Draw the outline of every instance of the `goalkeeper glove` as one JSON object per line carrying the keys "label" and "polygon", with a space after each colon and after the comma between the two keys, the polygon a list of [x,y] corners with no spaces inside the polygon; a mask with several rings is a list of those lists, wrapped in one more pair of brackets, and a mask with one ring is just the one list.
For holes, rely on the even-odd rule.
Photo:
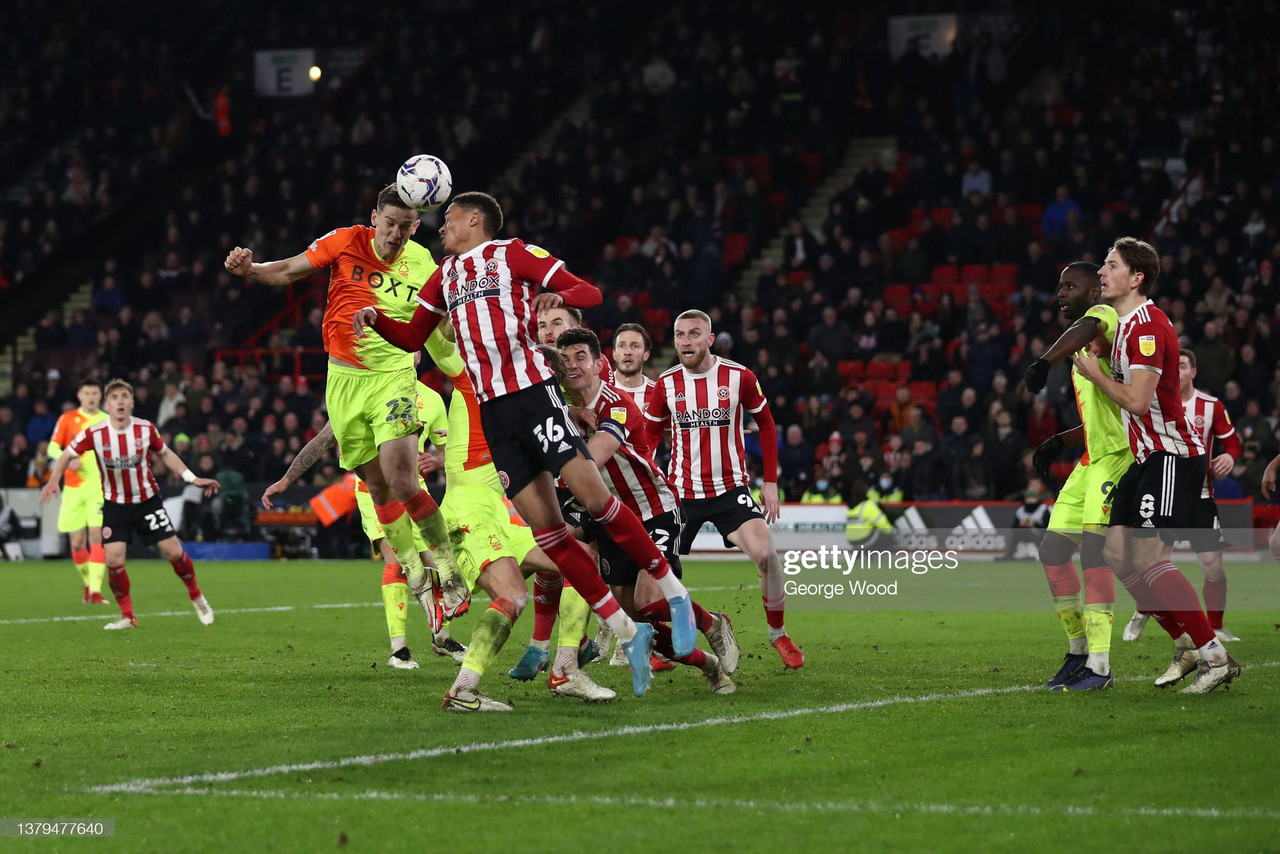
{"label": "goalkeeper glove", "polygon": [[1028,390],[1035,394],[1039,393],[1046,385],[1051,364],[1042,358],[1032,363],[1028,368],[1025,374],[1024,381]]}
{"label": "goalkeeper glove", "polygon": [[1066,445],[1056,434],[1039,445],[1034,452],[1032,458],[1033,466],[1045,482],[1049,482],[1051,475],[1050,469]]}

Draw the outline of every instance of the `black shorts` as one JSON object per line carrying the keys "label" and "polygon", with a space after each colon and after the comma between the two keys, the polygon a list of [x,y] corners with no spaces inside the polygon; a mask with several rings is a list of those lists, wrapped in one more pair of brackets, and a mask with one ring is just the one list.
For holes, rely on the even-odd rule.
{"label": "black shorts", "polygon": [[153,545],[170,537],[176,536],[176,532],[164,507],[162,498],[158,494],[139,504],[122,504],[104,500],[102,536],[104,543],[131,543],[136,532],[141,542],[147,545]]}
{"label": "black shorts", "polygon": [[585,440],[572,419],[562,393],[554,380],[547,380],[537,385],[498,397],[480,404],[481,425],[506,495],[511,499],[527,486],[544,470],[556,476],[563,465],[573,459],[579,451],[590,460]]}
{"label": "black shorts", "polygon": [[689,554],[695,537],[704,523],[711,522],[721,534],[725,547],[734,548],[728,537],[746,523],[754,519],[764,519],[764,511],[755,500],[747,487],[743,486],[716,497],[703,499],[681,499],[684,514],[685,526],[680,545],[680,554]]}
{"label": "black shorts", "polygon": [[1224,551],[1228,545],[1222,533],[1220,520],[1214,499],[1210,497],[1202,497],[1198,499],[1193,517],[1192,526],[1188,532],[1188,539],[1193,550],[1198,553]]}
{"label": "black shorts", "polygon": [[1165,542],[1171,543],[1186,536],[1185,530],[1194,527],[1202,488],[1207,473],[1207,457],[1203,455],[1188,458],[1157,451],[1141,463],[1134,462],[1110,493],[1110,526],[1131,526],[1136,537],[1153,537],[1158,533]]}
{"label": "black shorts", "polygon": [[[641,569],[639,565],[600,528],[598,541],[601,575],[607,585],[622,587],[634,587]],[[643,525],[658,548],[668,560],[677,578],[682,578],[682,569],[677,550],[684,525],[681,509],[678,508],[644,521]]]}

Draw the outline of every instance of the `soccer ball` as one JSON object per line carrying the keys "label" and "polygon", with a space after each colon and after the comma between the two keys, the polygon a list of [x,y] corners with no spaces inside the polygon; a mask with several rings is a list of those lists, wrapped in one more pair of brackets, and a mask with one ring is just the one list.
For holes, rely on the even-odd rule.
{"label": "soccer ball", "polygon": [[396,183],[398,194],[405,204],[416,210],[428,210],[439,206],[447,200],[452,191],[452,180],[449,168],[442,160],[432,155],[420,154],[411,158],[402,165],[397,174]]}

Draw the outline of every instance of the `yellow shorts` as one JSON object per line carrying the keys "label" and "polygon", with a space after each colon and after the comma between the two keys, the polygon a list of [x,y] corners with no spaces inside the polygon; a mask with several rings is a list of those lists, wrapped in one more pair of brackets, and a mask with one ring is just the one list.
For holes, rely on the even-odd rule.
{"label": "yellow shorts", "polygon": [[[376,558],[377,540],[385,538],[385,534],[377,517],[374,503],[369,493],[358,488],[355,493],[357,506],[359,513],[363,530],[375,552]],[[428,550],[418,528],[414,524],[413,529],[415,547],[420,554]]]}
{"label": "yellow shorts", "polygon": [[479,485],[459,485],[448,488],[442,505],[450,530],[457,566],[471,588],[475,591],[480,574],[488,564],[502,557],[511,557],[519,564],[536,545],[531,530],[527,527],[514,524],[499,492],[490,487]]}
{"label": "yellow shorts", "polygon": [[68,533],[82,530],[86,528],[101,528],[103,523],[103,503],[104,499],[101,484],[86,483],[78,487],[63,489],[57,523],[59,532]]}
{"label": "yellow shorts", "polygon": [[417,435],[422,426],[418,419],[419,399],[416,374],[411,366],[398,371],[380,372],[335,365],[331,363],[328,368],[325,396],[330,420],[339,449],[341,465],[349,471],[374,459],[383,443],[409,435]]}
{"label": "yellow shorts", "polygon": [[1053,506],[1048,529],[1075,539],[1085,530],[1104,534],[1109,520],[1110,504],[1106,501],[1112,490],[1132,464],[1134,457],[1127,447],[1091,461],[1088,465],[1077,465],[1063,486]]}

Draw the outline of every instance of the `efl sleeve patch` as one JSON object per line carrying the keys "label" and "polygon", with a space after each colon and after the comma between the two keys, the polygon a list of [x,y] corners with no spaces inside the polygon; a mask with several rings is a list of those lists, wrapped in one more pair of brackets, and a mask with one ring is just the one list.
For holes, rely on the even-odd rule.
{"label": "efl sleeve patch", "polygon": [[608,418],[616,422],[620,425],[625,425],[627,421],[627,410],[625,406],[617,406],[609,408]]}
{"label": "efl sleeve patch", "polygon": [[1141,335],[1138,340],[1138,348],[1141,355],[1148,357],[1155,355],[1156,351],[1156,337],[1153,335]]}
{"label": "efl sleeve patch", "polygon": [[550,253],[544,249],[535,245],[527,244],[523,247],[532,255],[541,259],[545,259],[550,257]]}

